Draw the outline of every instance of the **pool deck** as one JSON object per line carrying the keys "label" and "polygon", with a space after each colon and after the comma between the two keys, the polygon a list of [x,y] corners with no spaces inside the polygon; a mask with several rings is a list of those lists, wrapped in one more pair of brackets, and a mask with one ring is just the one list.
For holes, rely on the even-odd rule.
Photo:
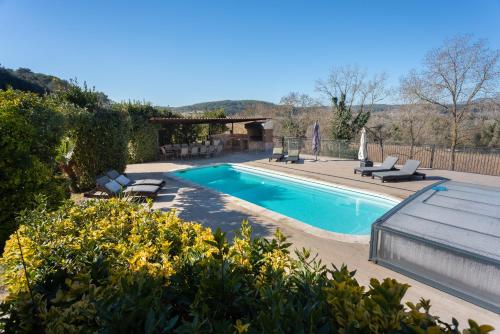
{"label": "pool deck", "polygon": [[439,315],[444,321],[451,322],[451,316],[455,316],[464,327],[470,317],[481,323],[491,324],[500,331],[500,316],[475,305],[368,261],[368,244],[348,242],[333,239],[320,233],[310,233],[306,227],[294,224],[280,215],[270,213],[266,210],[229,196],[169,178],[168,172],[185,168],[216,163],[240,163],[246,165],[275,171],[386,195],[397,198],[404,199],[426,186],[444,178],[462,182],[500,187],[500,177],[438,170],[420,170],[428,175],[425,181],[409,181],[393,183],[382,183],[378,180],[353,174],[353,168],[360,164],[356,161],[338,160],[320,157],[319,161],[314,161],[306,156],[303,162],[296,164],[287,164],[275,162],[269,162],[263,153],[235,153],[209,159],[198,159],[179,161],[166,161],[128,165],[126,172],[133,178],[165,178],[168,182],[155,201],[154,208],[164,210],[176,208],[180,217],[189,221],[195,221],[211,228],[219,227],[224,231],[232,231],[238,228],[243,220],[250,220],[255,235],[270,237],[277,227],[287,236],[296,248],[306,247],[318,253],[324,263],[347,264],[349,268],[357,270],[356,277],[361,284],[367,285],[371,277],[380,279],[391,277],[412,286],[406,296],[406,300],[416,302],[422,297],[431,300],[433,314]]}

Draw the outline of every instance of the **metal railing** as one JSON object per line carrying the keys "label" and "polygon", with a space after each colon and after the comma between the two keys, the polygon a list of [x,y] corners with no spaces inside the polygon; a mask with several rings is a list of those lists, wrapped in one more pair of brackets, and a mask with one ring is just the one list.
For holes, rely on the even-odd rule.
{"label": "metal railing", "polygon": [[[320,140],[320,155],[325,156],[342,159],[357,159],[357,155],[359,144],[353,141],[331,140]],[[285,150],[294,149],[299,149],[301,153],[313,155],[312,146],[312,139],[306,138],[274,137],[275,146],[283,146]]]}
{"label": "metal railing", "polygon": [[[377,162],[382,162],[387,156],[392,155],[399,157],[398,164],[403,164],[409,159],[415,159],[420,161],[423,168],[431,168],[490,175],[500,176],[500,148],[476,147],[458,147],[455,151],[455,163],[452,168],[452,150],[448,147],[436,145],[416,145],[412,146],[407,144],[393,143],[385,143],[383,144],[368,142],[368,159]],[[357,159],[357,154],[359,147],[359,142],[352,141],[332,140],[320,140],[320,155],[323,156],[341,159]],[[298,149],[305,154],[314,154],[312,151],[312,138],[298,138],[276,137],[274,139],[275,145],[282,146],[286,149],[292,148]]]}

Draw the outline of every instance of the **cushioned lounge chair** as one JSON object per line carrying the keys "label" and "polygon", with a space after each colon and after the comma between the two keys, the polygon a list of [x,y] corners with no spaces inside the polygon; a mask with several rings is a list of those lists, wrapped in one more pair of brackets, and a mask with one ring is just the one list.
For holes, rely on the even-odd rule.
{"label": "cushioned lounge chair", "polygon": [[374,172],[379,172],[390,171],[395,169],[395,165],[398,160],[398,157],[390,156],[388,156],[383,162],[380,166],[368,167],[360,167],[354,168],[354,174],[358,173],[357,172],[361,173],[362,176],[366,175],[370,176]]}
{"label": "cushioned lounge chair", "polygon": [[299,150],[289,150],[287,156],[286,154],[285,160],[284,158],[285,163],[291,162],[292,163],[299,161]]}
{"label": "cushioned lounge chair", "polygon": [[111,197],[124,196],[155,197],[161,188],[160,186],[152,185],[137,185],[122,187],[117,181],[113,180],[106,176],[101,176],[96,181],[97,189],[106,193]]}
{"label": "cushioned lounge chair", "polygon": [[269,162],[274,159],[275,161],[279,161],[283,160],[284,156],[284,154],[283,147],[274,147],[273,150],[272,154],[269,158]]}
{"label": "cushioned lounge chair", "polygon": [[122,186],[129,187],[127,186],[144,185],[148,185],[163,186],[165,183],[165,181],[161,179],[146,179],[132,180],[128,178],[124,175],[119,173],[115,170],[111,170],[106,173],[106,174],[109,178],[116,181]]}
{"label": "cushioned lounge chair", "polygon": [[382,182],[389,181],[396,181],[412,179],[416,176],[425,179],[426,175],[422,173],[416,171],[420,164],[420,161],[416,160],[407,160],[404,166],[399,170],[380,172],[372,172],[372,178],[380,178]]}

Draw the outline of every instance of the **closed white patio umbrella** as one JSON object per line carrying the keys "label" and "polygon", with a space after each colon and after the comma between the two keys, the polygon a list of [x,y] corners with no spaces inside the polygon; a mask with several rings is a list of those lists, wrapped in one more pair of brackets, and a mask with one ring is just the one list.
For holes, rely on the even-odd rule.
{"label": "closed white patio umbrella", "polygon": [[361,133],[360,143],[360,147],[358,153],[358,160],[363,161],[367,160],[368,159],[367,144],[367,140],[366,129],[367,128],[363,127]]}
{"label": "closed white patio umbrella", "polygon": [[320,139],[319,126],[319,122],[318,124],[317,120],[313,126],[312,141],[312,150],[315,155],[315,161],[317,161],[317,158],[320,151],[320,145],[321,147]]}

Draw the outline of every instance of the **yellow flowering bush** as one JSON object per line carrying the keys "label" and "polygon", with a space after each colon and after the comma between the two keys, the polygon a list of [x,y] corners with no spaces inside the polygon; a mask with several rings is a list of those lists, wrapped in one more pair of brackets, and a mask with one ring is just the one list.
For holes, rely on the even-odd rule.
{"label": "yellow flowering bush", "polygon": [[[66,203],[58,211],[48,212],[44,206],[22,213],[19,228],[8,241],[0,264],[3,268],[2,279],[9,293],[1,307],[0,322],[3,331],[10,333],[238,333],[371,333],[459,333],[458,323],[446,324],[430,314],[428,301],[404,305],[400,303],[408,287],[388,278],[383,283],[373,279],[369,288],[361,287],[347,267],[329,269],[304,249],[292,256],[289,252],[290,245],[278,230],[273,239],[252,238],[250,226],[245,222],[230,244],[221,230],[214,232],[198,224],[185,222],[176,216],[175,211],[167,212],[155,211],[149,206],[113,199],[106,201],[88,201],[81,204]],[[491,327],[470,322],[466,333],[487,333]]]}

